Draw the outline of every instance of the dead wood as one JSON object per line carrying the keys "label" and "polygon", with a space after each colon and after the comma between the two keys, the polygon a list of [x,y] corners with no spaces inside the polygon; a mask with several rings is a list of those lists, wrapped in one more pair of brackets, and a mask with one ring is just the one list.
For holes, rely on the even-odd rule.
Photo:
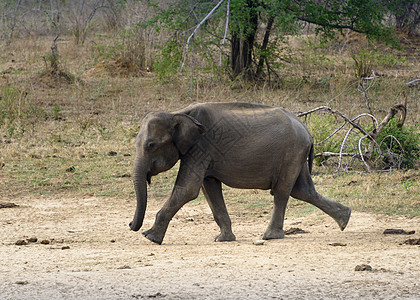
{"label": "dead wood", "polygon": [[[377,139],[384,127],[399,113],[401,114],[398,126],[402,127],[405,121],[407,112],[407,99],[406,96],[404,104],[398,104],[391,107],[386,115],[380,123],[378,123],[377,118],[371,113],[363,113],[351,118],[339,111],[328,106],[323,106],[315,108],[306,112],[302,112],[297,114],[298,117],[306,117],[314,112],[327,111],[340,117],[345,121],[341,125],[334,129],[332,133],[326,138],[315,145],[318,145],[330,139],[344,128],[346,124],[352,125],[341,142],[339,153],[329,152],[324,152],[316,153],[314,157],[337,157],[339,158],[337,171],[341,169],[343,157],[351,157],[352,161],[355,157],[363,163],[367,172],[370,172],[371,168],[374,163],[372,158],[375,149],[379,156],[383,156],[380,149],[380,145],[377,140]],[[345,145],[350,143],[349,135],[356,129],[362,136],[358,140],[357,145],[353,139],[352,141],[356,145],[353,145],[354,152],[344,151]],[[371,119],[372,123],[372,129],[369,131],[361,126],[358,120],[363,117],[367,117]],[[366,138],[370,140],[368,149],[363,149],[362,141]],[[370,112],[372,112],[372,110],[368,104],[367,106]]]}

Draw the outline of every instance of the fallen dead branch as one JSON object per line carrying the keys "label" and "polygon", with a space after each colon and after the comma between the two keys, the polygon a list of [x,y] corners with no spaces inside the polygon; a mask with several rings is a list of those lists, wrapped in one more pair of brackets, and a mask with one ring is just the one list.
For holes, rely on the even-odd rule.
{"label": "fallen dead branch", "polygon": [[[384,127],[400,112],[398,127],[402,127],[405,121],[407,110],[406,105],[407,99],[404,104],[398,104],[391,107],[386,115],[380,123],[374,115],[369,105],[367,107],[371,113],[363,113],[351,118],[339,111],[328,106],[321,106],[308,111],[297,114],[298,117],[304,117],[305,121],[309,115],[320,112],[328,112],[344,120],[338,127],[330,130],[333,132],[321,141],[314,145],[319,145],[338,135],[343,129],[348,129],[341,139],[339,152],[323,151],[315,154],[315,157],[323,157],[327,158],[334,157],[338,157],[338,162],[337,171],[343,170],[346,171],[352,168],[351,166],[356,159],[363,164],[365,171],[370,172],[372,167],[376,165],[377,159],[386,158],[396,168],[400,168],[401,154],[393,154],[390,149],[382,154],[381,147],[385,139],[389,138],[392,147],[393,140],[402,150],[402,146],[394,136],[388,136],[378,143],[377,139]],[[361,118],[368,118],[373,125],[365,127],[361,124]],[[349,157],[349,162],[343,167],[343,157]],[[350,136],[355,134],[359,137],[355,138]],[[365,138],[369,140],[369,143],[364,142]],[[353,151],[344,150],[348,148]]]}
{"label": "fallen dead branch", "polygon": [[409,82],[408,82],[405,84],[409,87],[413,87],[417,85],[420,85],[420,79],[417,79],[413,80]]}

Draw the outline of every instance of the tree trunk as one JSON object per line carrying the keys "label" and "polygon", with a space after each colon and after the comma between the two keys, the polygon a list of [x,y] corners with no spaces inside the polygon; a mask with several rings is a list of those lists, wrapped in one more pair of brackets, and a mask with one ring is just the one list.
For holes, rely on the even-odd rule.
{"label": "tree trunk", "polygon": [[241,74],[252,75],[252,73],[250,69],[252,64],[252,56],[254,44],[258,26],[258,15],[255,9],[256,5],[254,1],[248,0],[245,8],[243,9],[247,9],[251,12],[248,20],[247,27],[241,32],[233,32],[231,42],[231,66],[233,74],[235,77]]}
{"label": "tree trunk", "polygon": [[257,69],[256,73],[256,77],[259,77],[261,74],[264,63],[265,62],[267,61],[267,50],[269,39],[269,38],[274,21],[274,17],[270,17],[267,24],[266,31],[264,36],[263,43],[261,48],[261,52]]}

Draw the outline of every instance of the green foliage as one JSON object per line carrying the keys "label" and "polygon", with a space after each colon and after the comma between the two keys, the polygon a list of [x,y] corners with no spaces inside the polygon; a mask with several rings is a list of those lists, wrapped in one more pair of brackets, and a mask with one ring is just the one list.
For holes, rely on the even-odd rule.
{"label": "green foliage", "polygon": [[357,78],[361,78],[366,77],[370,75],[372,71],[372,58],[369,54],[369,53],[363,50],[362,49],[358,55],[352,55],[352,60],[353,58],[354,64],[355,75]]}
{"label": "green foliage", "polygon": [[19,102],[20,92],[16,87],[12,86],[8,86],[1,90],[0,99],[0,126],[4,124],[7,120],[12,123],[19,115],[19,106],[16,104]]}
{"label": "green foliage", "polygon": [[417,186],[418,184],[410,178],[409,178],[404,182],[402,184],[403,188],[407,191],[409,191],[412,186]]}
{"label": "green foliage", "polygon": [[[391,33],[391,29],[385,26],[385,15],[393,8],[389,5],[378,5],[376,0],[361,0],[344,2],[329,0],[320,2],[311,0],[287,1],[270,0],[265,2],[246,0],[230,0],[229,26],[230,46],[222,44],[226,22],[226,7],[225,2],[203,25],[197,33],[194,38],[200,37],[200,43],[195,46],[189,45],[189,50],[201,53],[213,53],[216,49],[220,52],[228,53],[234,77],[241,71],[246,72],[253,78],[258,78],[262,73],[262,67],[266,68],[266,74],[281,66],[279,62],[284,49],[279,49],[279,43],[283,36],[298,33],[302,21],[316,25],[316,32],[320,34],[326,39],[335,39],[337,30],[342,33],[349,29],[366,34],[370,37],[395,44],[395,39]],[[166,30],[173,35],[162,49],[160,60],[156,65],[159,70],[160,74],[172,73],[181,60],[187,38],[195,27],[215,6],[215,1],[195,0],[186,0],[172,2],[162,9],[158,2],[146,1],[155,8],[156,15],[141,25],[148,26],[154,26],[158,31]],[[216,65],[219,55],[210,55],[205,58],[211,58]],[[364,61],[359,63],[358,69],[363,73],[363,66],[367,66]],[[272,22],[273,27],[264,26]],[[176,35],[176,43],[172,37]]]}
{"label": "green foliage", "polygon": [[160,54],[156,60],[154,64],[154,68],[159,79],[165,81],[169,79],[174,75],[175,75],[179,67],[179,63],[182,57],[182,51],[179,42],[174,38],[166,43],[162,48]]}
{"label": "green foliage", "polygon": [[28,93],[20,90],[14,86],[0,87],[0,136],[2,131],[8,138],[22,136],[27,130],[33,128],[35,123],[39,121],[44,115],[44,111],[32,103],[28,98]]}
{"label": "green foliage", "polygon": [[418,163],[420,159],[420,148],[419,141],[420,135],[416,127],[406,126],[400,127],[397,119],[393,118],[382,130],[376,140],[381,146],[380,150],[381,150],[383,157],[381,162],[382,168],[388,168],[393,166],[396,160],[399,160],[400,167],[405,169],[416,168],[418,167]]}
{"label": "green foliage", "polygon": [[[340,151],[340,141],[337,141],[336,137],[324,141],[332,132],[336,126],[336,118],[331,114],[327,114],[323,115],[313,114],[307,121],[307,126],[313,137],[314,141],[314,153],[326,152],[330,152],[337,153]],[[319,156],[314,159],[315,164],[319,166],[329,158],[324,156]]]}
{"label": "green foliage", "polygon": [[370,75],[373,69],[375,69],[379,66],[380,67],[392,67],[401,64],[405,63],[407,57],[403,56],[399,58],[396,54],[392,53],[387,53],[376,51],[373,49],[361,49],[357,54],[353,53],[352,56],[354,63],[355,76],[358,78],[366,77]]}

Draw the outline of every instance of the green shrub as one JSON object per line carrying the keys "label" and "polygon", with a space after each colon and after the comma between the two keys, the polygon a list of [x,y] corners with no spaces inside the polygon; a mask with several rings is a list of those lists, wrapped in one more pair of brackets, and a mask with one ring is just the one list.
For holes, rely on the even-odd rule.
{"label": "green shrub", "polygon": [[352,56],[355,74],[356,78],[361,78],[371,76],[372,70],[382,66],[387,68],[406,63],[406,56],[399,57],[395,54],[391,53],[385,53],[373,50],[362,49],[357,54],[353,52]]}
{"label": "green shrub", "polygon": [[0,126],[2,126],[6,121],[13,122],[18,116],[20,112],[19,101],[20,93],[18,89],[13,86],[9,86],[1,89],[0,92]]}
{"label": "green shrub", "polygon": [[380,148],[382,154],[382,158],[380,162],[380,167],[384,169],[394,167],[397,160],[399,167],[404,169],[417,168],[420,157],[420,150],[419,141],[420,135],[416,127],[406,126],[400,127],[397,119],[393,118],[382,130],[376,140],[381,147]]}
{"label": "green shrub", "polygon": [[167,80],[177,73],[182,57],[182,51],[178,41],[173,39],[169,41],[162,47],[160,55],[158,55],[158,59],[155,60],[154,64],[154,68],[159,79],[163,81]]}
{"label": "green shrub", "polygon": [[6,87],[0,87],[0,136],[14,137],[23,135],[24,132],[33,127],[36,122],[43,117],[43,110],[31,102],[29,94],[25,91],[20,90],[14,86],[8,86]]}
{"label": "green shrub", "polygon": [[[340,150],[340,141],[337,141],[337,136],[334,136],[325,141],[324,141],[333,131],[337,127],[336,120],[335,116],[330,114],[317,115],[313,114],[307,121],[307,126],[313,137],[314,141],[314,153],[316,154],[322,152],[331,152],[338,153]],[[321,156],[314,159],[315,164],[319,166],[330,157]]]}

